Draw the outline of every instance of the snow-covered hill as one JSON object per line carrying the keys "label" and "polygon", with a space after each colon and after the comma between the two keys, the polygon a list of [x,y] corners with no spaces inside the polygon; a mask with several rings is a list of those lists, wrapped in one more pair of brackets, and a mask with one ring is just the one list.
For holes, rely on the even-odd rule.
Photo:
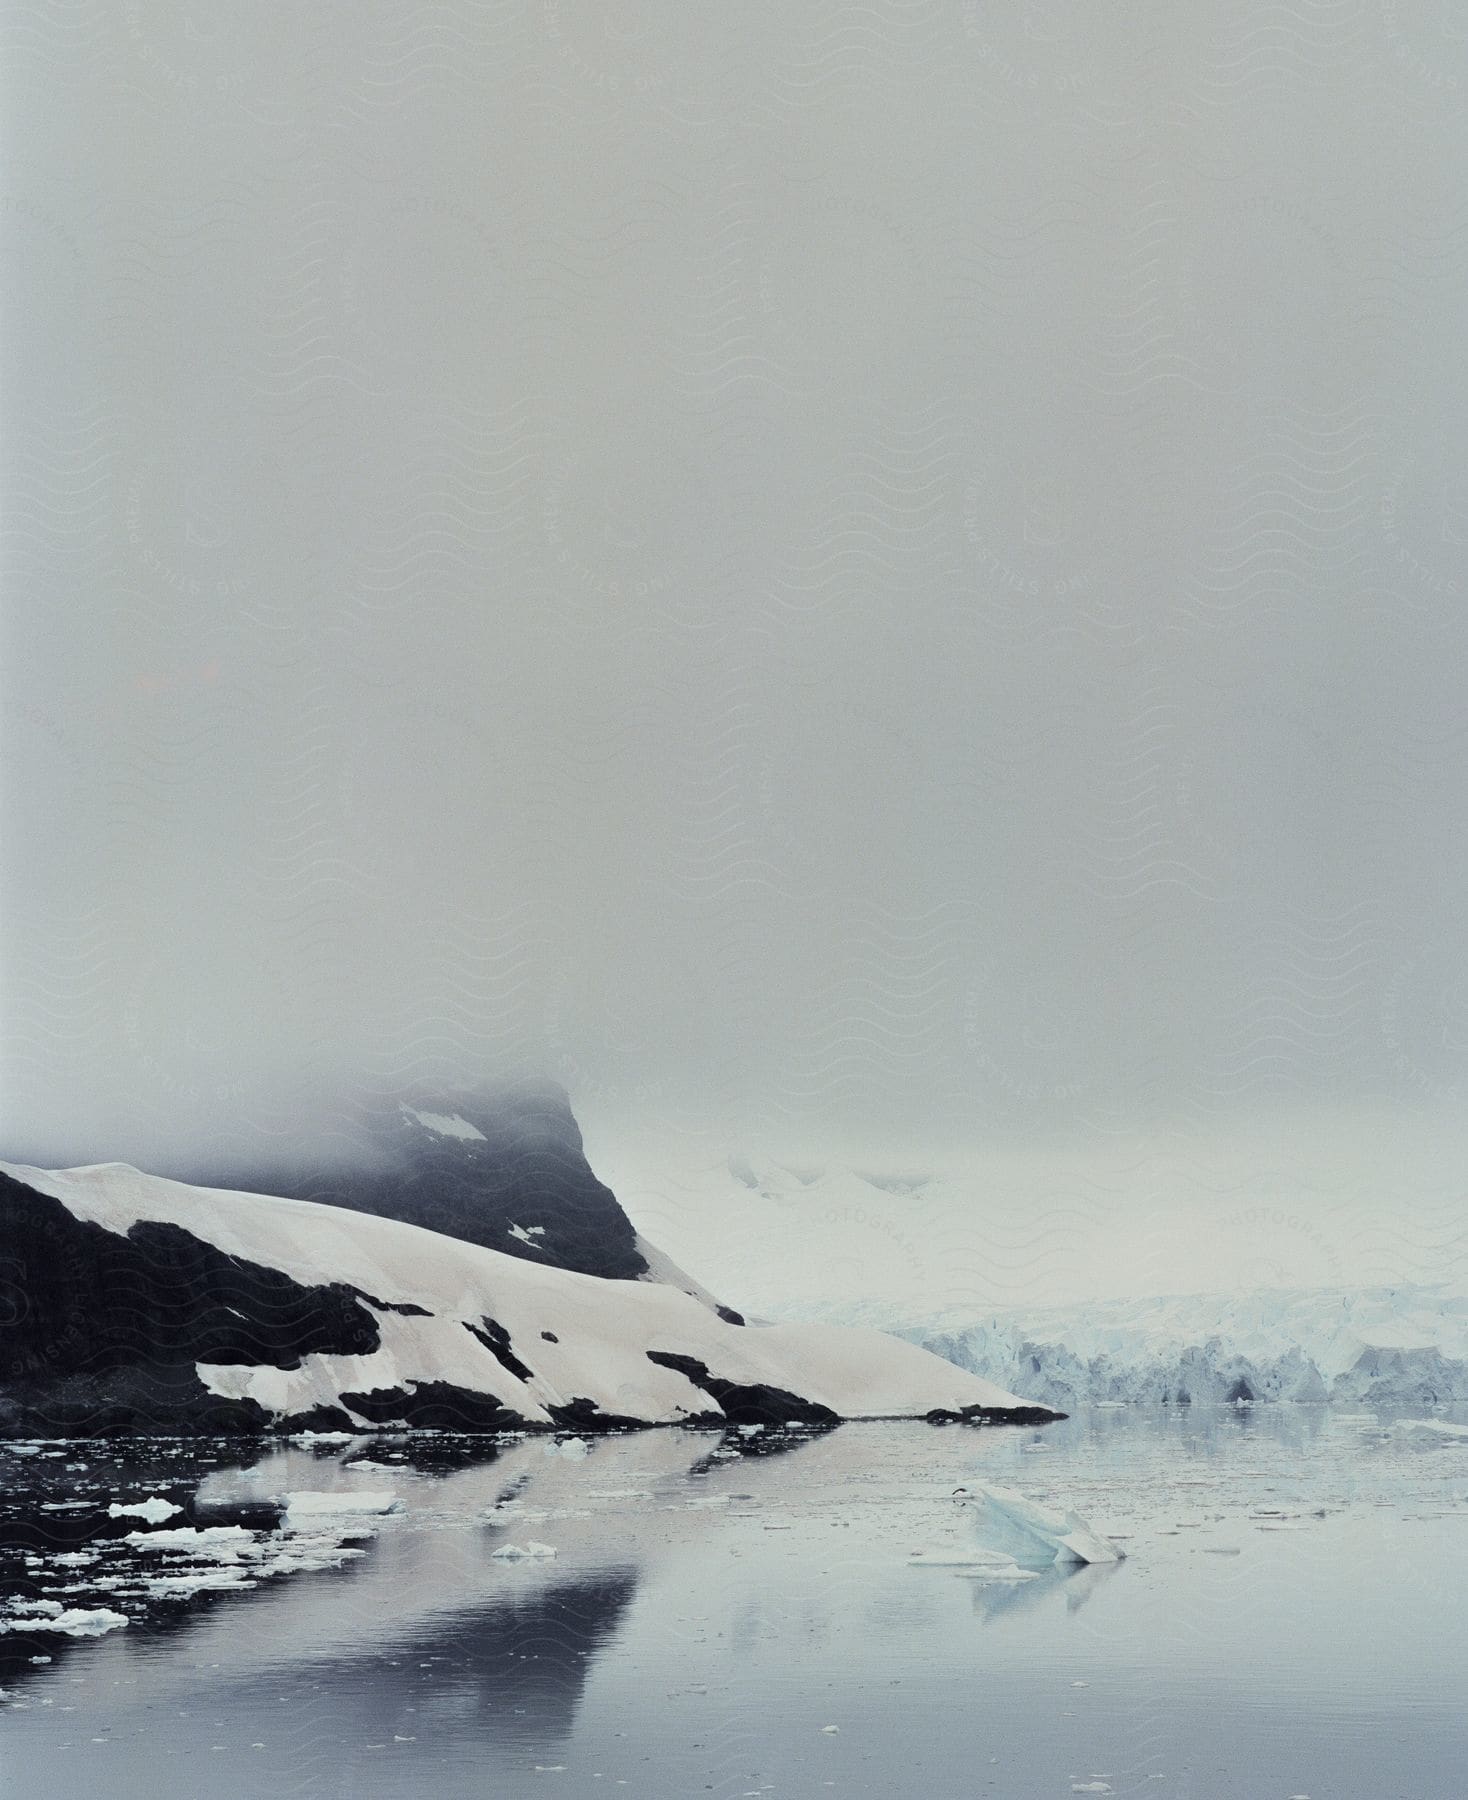
{"label": "snow-covered hill", "polygon": [[114,1163],[56,1172],[0,1163],[0,1431],[10,1434],[420,1425],[479,1430],[735,1421],[829,1423],[841,1418],[942,1415],[1022,1421],[1052,1416],[979,1377],[884,1334],[806,1323],[753,1327],[664,1281],[617,1280],[551,1267],[396,1220],[299,1200],[182,1184]]}
{"label": "snow-covered hill", "polygon": [[830,1308],[825,1316],[887,1328],[990,1380],[1015,1385],[1045,1403],[1068,1410],[1082,1404],[1281,1400],[1423,1406],[1468,1399],[1468,1300],[1442,1287],[1420,1285],[1356,1290],[1269,1290],[1247,1295],[1208,1295],[1105,1301],[1082,1307],[993,1311],[983,1318],[914,1319],[884,1304]]}

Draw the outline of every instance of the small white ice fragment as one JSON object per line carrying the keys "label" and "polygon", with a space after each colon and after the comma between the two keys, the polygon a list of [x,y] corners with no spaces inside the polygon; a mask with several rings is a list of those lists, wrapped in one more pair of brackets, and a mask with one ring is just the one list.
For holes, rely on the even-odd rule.
{"label": "small white ice fragment", "polygon": [[157,1496],[152,1496],[143,1501],[132,1503],[110,1503],[107,1510],[109,1517],[136,1517],[155,1524],[181,1513],[182,1508]]}
{"label": "small white ice fragment", "polygon": [[[0,1632],[19,1631],[54,1633],[75,1637],[95,1637],[130,1624],[127,1615],[105,1608],[75,1609],[0,1620]],[[34,1662],[51,1661],[49,1657],[30,1659]]]}
{"label": "small white ice fragment", "polygon": [[554,1558],[557,1553],[554,1547],[532,1540],[528,1540],[524,1546],[508,1543],[495,1550],[492,1555],[495,1559],[506,1560],[537,1559]]}
{"label": "small white ice fragment", "polygon": [[821,1728],[824,1734],[837,1734],[839,1731],[839,1727],[833,1724],[827,1724]]}
{"label": "small white ice fragment", "polygon": [[358,1516],[378,1516],[401,1512],[405,1505],[392,1490],[361,1490],[352,1492],[298,1491],[286,1494],[286,1525],[293,1528],[302,1520],[310,1521]]}

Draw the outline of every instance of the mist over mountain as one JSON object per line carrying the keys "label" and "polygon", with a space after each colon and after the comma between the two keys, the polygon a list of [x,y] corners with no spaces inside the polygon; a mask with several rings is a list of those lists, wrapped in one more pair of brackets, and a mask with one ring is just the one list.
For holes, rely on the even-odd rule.
{"label": "mist over mountain", "polygon": [[309,1155],[296,1143],[277,1144],[255,1158],[228,1144],[209,1156],[187,1146],[171,1155],[163,1151],[156,1172],[199,1184],[278,1194],[399,1219],[469,1242],[559,1267],[612,1278],[636,1279],[649,1271],[635,1229],[610,1189],[595,1177],[585,1157],[581,1135],[565,1090],[549,1079],[527,1079],[459,1088],[417,1084],[404,1096],[376,1096],[339,1116],[335,1132]]}
{"label": "mist over mountain", "polygon": [[[1346,1260],[1464,1253],[1447,1216],[1468,1082],[1465,511],[1457,444],[1468,388],[1457,303],[1460,44],[1441,23],[1315,10],[1281,34],[1219,8],[940,7],[792,23],[786,9],[630,5],[626,30],[595,6],[471,9],[456,23],[384,7],[142,8],[94,34],[42,7],[7,76],[6,310],[0,835],[0,1148],[46,1166],[111,1157],[295,1169],[356,1151],[360,1098],[552,1075],[595,1145],[619,1136],[676,1166],[685,1150],[774,1145],[789,1164],[910,1172],[961,1163],[1017,1212],[1069,1186],[1145,1256],[1159,1156],[1230,1215],[1264,1194]],[[1390,1176],[1362,1195],[1350,1163]]]}

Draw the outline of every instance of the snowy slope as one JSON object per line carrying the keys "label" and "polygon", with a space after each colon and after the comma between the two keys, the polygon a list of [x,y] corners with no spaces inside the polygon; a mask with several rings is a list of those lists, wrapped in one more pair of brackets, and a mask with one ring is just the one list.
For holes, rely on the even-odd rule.
{"label": "snowy slope", "polygon": [[733,1153],[723,1133],[637,1134],[593,1113],[584,1122],[590,1159],[641,1230],[673,1258],[743,1310],[777,1318],[825,1304],[889,1300],[912,1322],[982,1320],[991,1310],[1082,1303],[1097,1295],[1134,1296],[1429,1284],[1448,1279],[1468,1290],[1468,1259],[1442,1190],[1443,1162],[1402,1141],[1394,1165],[1359,1157],[1356,1144],[1277,1125],[1244,1141],[1118,1142],[1084,1153],[950,1152],[922,1162],[875,1147],[795,1153],[748,1144]]}
{"label": "snowy slope", "polygon": [[[182,1184],[114,1163],[54,1172],[1,1163],[9,1281],[25,1287],[28,1308],[0,1329],[0,1361],[41,1391],[29,1404],[41,1423],[84,1401],[103,1413],[136,1372],[167,1355],[187,1365],[187,1393],[237,1406],[239,1422],[435,1423],[456,1409],[477,1427],[675,1423],[711,1417],[820,1419],[1029,1410],[1017,1397],[916,1347],[867,1331],[803,1323],[754,1328],[732,1323],[695,1296],[653,1281],[623,1282],[542,1265],[395,1220],[290,1199]],[[159,1270],[179,1270],[174,1291],[158,1290]]]}
{"label": "snowy slope", "polygon": [[1098,1302],[1086,1307],[993,1311],[980,1320],[911,1320],[885,1307],[840,1308],[842,1316],[884,1326],[989,1379],[1015,1383],[1044,1402],[1062,1407],[1101,1402],[1268,1400],[1426,1405],[1468,1399],[1468,1300],[1439,1285],[1365,1289],[1268,1290],[1248,1295],[1204,1295]]}

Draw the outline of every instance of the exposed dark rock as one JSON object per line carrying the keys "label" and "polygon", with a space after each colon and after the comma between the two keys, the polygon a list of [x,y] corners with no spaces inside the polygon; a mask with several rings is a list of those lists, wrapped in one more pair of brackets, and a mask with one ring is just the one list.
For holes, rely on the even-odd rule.
{"label": "exposed dark rock", "polygon": [[718,1303],[715,1308],[718,1317],[725,1322],[735,1326],[744,1327],[746,1323],[745,1317],[733,1309]]}
{"label": "exposed dark rock", "polygon": [[[301,1165],[198,1164],[160,1168],[158,1172],[204,1184],[282,1195],[390,1217],[536,1262],[611,1278],[632,1280],[649,1272],[632,1224],[611,1190],[596,1177],[585,1158],[582,1138],[564,1089],[552,1082],[536,1079],[463,1090],[422,1089],[367,1105],[345,1135],[345,1147]],[[461,1120],[475,1136],[425,1124],[425,1120]]]}
{"label": "exposed dark rock", "polygon": [[97,1372],[71,1372],[48,1376],[37,1373],[6,1379],[0,1398],[0,1438],[49,1437],[104,1438],[150,1436],[251,1436],[274,1428],[272,1417],[254,1401],[229,1399],[208,1391],[192,1367],[179,1365],[148,1367],[130,1365]]}
{"label": "exposed dark rock", "polygon": [[550,1406],[546,1409],[560,1428],[579,1432],[600,1433],[624,1430],[644,1429],[644,1422],[634,1418],[605,1412],[590,1398],[576,1397],[565,1403]]}
{"label": "exposed dark rock", "polygon": [[377,1310],[407,1316],[431,1316],[429,1309],[415,1303],[384,1301],[373,1296],[360,1289],[354,1289],[359,1295]]}
{"label": "exposed dark rock", "polygon": [[506,1370],[520,1380],[528,1382],[534,1379],[533,1371],[514,1354],[508,1330],[498,1322],[485,1315],[479,1326],[464,1320],[465,1328],[492,1353]]}
{"label": "exposed dark rock", "polygon": [[760,1384],[735,1383],[713,1375],[701,1361],[689,1356],[651,1350],[646,1353],[650,1361],[683,1374],[718,1403],[724,1421],[731,1423],[786,1424],[795,1422],[834,1425],[840,1423],[839,1415],[830,1409],[786,1390]]}
{"label": "exposed dark rock", "polygon": [[557,1334],[549,1330],[542,1330],[540,1335],[543,1340],[554,1343],[558,1343],[560,1341]]}
{"label": "exposed dark rock", "polygon": [[1037,1406],[1027,1406],[1009,1409],[995,1409],[977,1405],[971,1405],[957,1410],[942,1408],[934,1409],[923,1415],[926,1422],[934,1424],[1005,1425],[1041,1425],[1065,1419],[1068,1414]]}
{"label": "exposed dark rock", "polygon": [[523,1429],[526,1421],[495,1398],[444,1381],[340,1394],[341,1403],[357,1416],[376,1425],[400,1425],[442,1431],[476,1433]]}
{"label": "exposed dark rock", "polygon": [[124,1235],[76,1217],[59,1201],[0,1174],[0,1244],[4,1244],[4,1295],[0,1310],[0,1360],[14,1378],[109,1369],[144,1360],[149,1364],[248,1363],[294,1369],[308,1353],[369,1354],[380,1345],[377,1322],[348,1285],[303,1286],[281,1271],[237,1258],[174,1224],[139,1221]]}
{"label": "exposed dark rock", "polygon": [[310,1409],[286,1416],[280,1421],[278,1429],[291,1432],[359,1432],[362,1428],[342,1409],[330,1405],[320,1404]]}

